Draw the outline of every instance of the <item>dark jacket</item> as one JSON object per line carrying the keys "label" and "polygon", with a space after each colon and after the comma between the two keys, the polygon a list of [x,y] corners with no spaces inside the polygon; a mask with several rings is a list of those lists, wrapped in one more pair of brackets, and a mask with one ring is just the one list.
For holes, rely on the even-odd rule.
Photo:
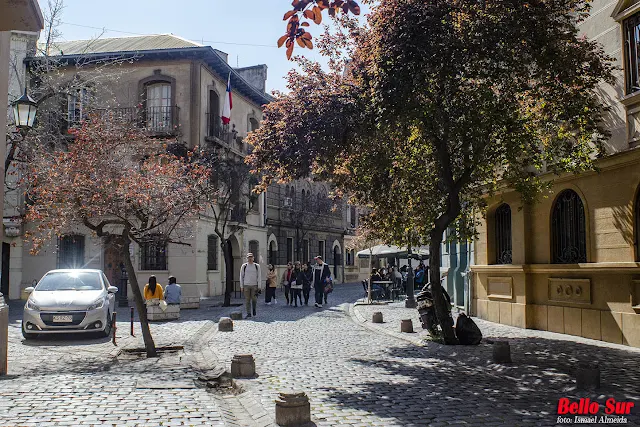
{"label": "dark jacket", "polygon": [[323,288],[326,282],[326,279],[331,276],[330,269],[328,264],[324,263],[323,267],[321,272],[319,268],[314,267],[313,274],[313,284],[316,288],[319,286]]}
{"label": "dark jacket", "polygon": [[306,288],[310,288],[313,280],[313,269],[308,269],[307,271],[303,271],[301,272],[304,277],[303,282],[303,287]]}

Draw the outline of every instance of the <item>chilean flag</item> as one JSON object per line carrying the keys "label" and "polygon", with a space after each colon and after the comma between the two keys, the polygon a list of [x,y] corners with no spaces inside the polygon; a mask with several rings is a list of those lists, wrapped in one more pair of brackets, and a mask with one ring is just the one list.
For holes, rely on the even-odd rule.
{"label": "chilean flag", "polygon": [[227,85],[226,94],[224,105],[222,113],[222,120],[223,124],[229,124],[232,106],[232,96],[230,82],[230,72],[229,74],[228,81]]}

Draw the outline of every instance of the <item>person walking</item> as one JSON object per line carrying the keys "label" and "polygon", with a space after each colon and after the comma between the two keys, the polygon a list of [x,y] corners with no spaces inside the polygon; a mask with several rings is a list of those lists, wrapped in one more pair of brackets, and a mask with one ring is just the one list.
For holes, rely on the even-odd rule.
{"label": "person walking", "polygon": [[169,283],[164,290],[164,297],[167,304],[175,304],[179,305],[180,304],[182,292],[181,291],[181,286],[177,284],[177,279],[173,276],[168,279]]}
{"label": "person walking", "polygon": [[305,262],[302,267],[302,271],[304,275],[304,278],[302,291],[304,298],[304,305],[308,307],[308,303],[310,294],[311,285],[313,281],[313,270],[309,262]]}
{"label": "person walking", "polygon": [[271,305],[271,301],[273,298],[273,304],[277,304],[276,296],[275,296],[277,284],[277,274],[275,268],[272,264],[268,264],[268,269],[266,283],[265,297],[265,301],[267,305]]}
{"label": "person walking", "polygon": [[300,302],[301,307],[302,305],[302,294],[303,284],[305,279],[305,275],[301,268],[300,262],[296,260],[294,268],[294,273],[293,278],[291,283],[292,297],[296,308],[298,305],[298,299]]}
{"label": "person walking", "polygon": [[315,292],[315,308],[322,308],[323,300],[324,299],[326,304],[326,296],[324,292],[324,288],[328,281],[331,277],[331,274],[329,266],[323,262],[322,256],[317,256],[314,258],[316,261],[316,266],[314,267],[313,278],[313,284]]}
{"label": "person walking", "polygon": [[287,264],[287,268],[284,272],[281,279],[281,284],[284,288],[285,298],[288,306],[293,304],[293,295],[291,291],[291,282],[293,274],[293,265],[290,260]]}
{"label": "person walking", "polygon": [[254,262],[254,257],[253,253],[247,253],[247,262],[241,266],[240,277],[240,289],[243,294],[244,292],[245,300],[245,305],[247,313],[246,318],[251,318],[252,316],[256,316],[257,294],[260,287],[261,277],[262,277],[260,265]]}
{"label": "person walking", "polygon": [[162,286],[159,284],[157,282],[156,276],[153,275],[149,277],[148,283],[144,287],[144,296],[145,300],[157,299],[162,300],[164,297]]}

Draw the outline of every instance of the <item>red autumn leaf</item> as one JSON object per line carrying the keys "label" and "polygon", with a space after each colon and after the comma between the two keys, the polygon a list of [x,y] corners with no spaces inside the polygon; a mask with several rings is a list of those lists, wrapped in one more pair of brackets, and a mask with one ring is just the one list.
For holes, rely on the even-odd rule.
{"label": "red autumn leaf", "polygon": [[296,12],[293,10],[286,12],[283,18],[283,20],[286,20],[292,17]]}
{"label": "red autumn leaf", "polygon": [[300,37],[296,39],[296,41],[300,47],[304,48],[306,47],[305,44],[304,39],[301,37]]}
{"label": "red autumn leaf", "polygon": [[304,11],[304,16],[309,19],[314,19],[314,13],[312,9],[309,9]]}
{"label": "red autumn leaf", "polygon": [[[294,44],[292,43],[291,42],[287,49],[286,53],[288,61],[289,59],[290,61],[293,52]],[[288,44],[290,41],[289,39]]]}
{"label": "red autumn leaf", "polygon": [[314,23],[319,24],[321,24],[322,20],[322,15],[321,11],[319,7],[315,6],[313,9],[313,12],[315,16],[314,19]]}
{"label": "red autumn leaf", "polygon": [[303,22],[302,24],[301,22],[301,26],[305,27],[309,27],[311,25],[307,22]]}
{"label": "red autumn leaf", "polygon": [[287,35],[289,34],[285,34],[285,35],[279,38],[277,43],[278,47],[278,48],[282,47],[282,46],[285,42],[289,36]]}
{"label": "red autumn leaf", "polygon": [[302,39],[307,48],[312,49],[313,49],[313,42],[312,44],[311,40],[306,39]]}
{"label": "red autumn leaf", "polygon": [[347,2],[349,3],[348,4],[349,10],[355,15],[359,15],[360,13],[360,8],[358,4],[355,1],[351,0]]}

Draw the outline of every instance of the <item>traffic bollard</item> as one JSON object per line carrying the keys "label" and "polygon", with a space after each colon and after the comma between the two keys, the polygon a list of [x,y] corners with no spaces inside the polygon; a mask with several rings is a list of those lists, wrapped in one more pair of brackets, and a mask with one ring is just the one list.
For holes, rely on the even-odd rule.
{"label": "traffic bollard", "polygon": [[117,346],[116,341],[116,328],[117,330],[116,323],[116,314],[118,313],[113,313],[112,316],[112,330],[113,336],[112,341],[114,346]]}
{"label": "traffic bollard", "polygon": [[130,311],[131,311],[130,330],[130,334],[131,336],[135,336],[134,333],[134,307],[131,307]]}

